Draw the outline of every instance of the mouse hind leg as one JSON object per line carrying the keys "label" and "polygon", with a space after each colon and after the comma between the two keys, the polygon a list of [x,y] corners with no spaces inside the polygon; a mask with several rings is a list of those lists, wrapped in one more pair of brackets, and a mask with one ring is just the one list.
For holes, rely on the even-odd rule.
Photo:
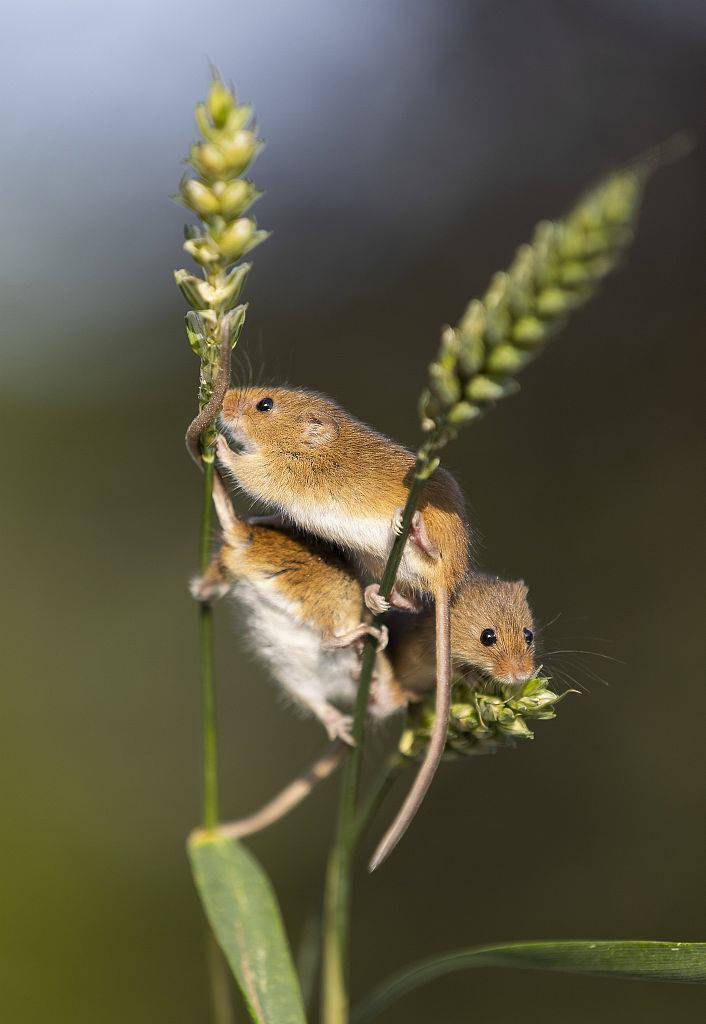
{"label": "mouse hind leg", "polygon": [[362,623],[356,627],[343,634],[333,636],[323,642],[323,646],[328,649],[345,648],[357,644],[369,635],[378,641],[377,651],[382,651],[388,645],[389,633],[387,626],[383,625],[378,627],[367,623]]}
{"label": "mouse hind leg", "polygon": [[[430,558],[435,561],[440,558],[440,551],[437,545],[432,542],[428,535],[426,527],[422,513],[418,509],[413,515],[408,535],[408,539]],[[393,529],[397,535],[402,534],[403,509],[399,508],[395,513],[392,522]]]}
{"label": "mouse hind leg", "polygon": [[420,611],[420,606],[394,588],[391,592],[388,601],[380,595],[380,584],[375,583],[367,586],[364,592],[364,602],[367,608],[377,615],[385,614],[391,609],[395,609],[415,613]]}

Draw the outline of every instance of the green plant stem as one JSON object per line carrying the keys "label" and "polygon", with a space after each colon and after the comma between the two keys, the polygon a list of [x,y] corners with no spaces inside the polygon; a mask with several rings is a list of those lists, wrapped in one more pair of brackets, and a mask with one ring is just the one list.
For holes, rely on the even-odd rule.
{"label": "green plant stem", "polygon": [[223,954],[212,932],[209,930],[207,937],[207,953],[209,981],[211,994],[212,1014],[214,1024],[235,1024],[235,1015],[232,998],[231,985],[231,972]]}
{"label": "green plant stem", "polygon": [[[360,832],[356,816],[369,693],[378,645],[373,637],[366,637],[354,713],[353,731],[354,746],[344,765],[340,793],[336,835],[327,868],[324,908],[324,927],[322,989],[322,1024],[347,1024],[349,1017],[349,970],[348,963],[353,855],[356,840]],[[391,548],[380,585],[380,596],[388,601],[392,592],[413,517],[425,485],[431,447],[429,442],[418,456],[411,485],[403,511],[401,529]]]}
{"label": "green plant stem", "polygon": [[385,762],[382,769],[367,795],[365,802],[356,817],[353,840],[354,849],[356,848],[373,819],[384,802],[397,777],[406,766],[404,759],[395,751]]}
{"label": "green plant stem", "polygon": [[[209,602],[200,602],[199,607],[200,655],[201,663],[202,737],[202,814],[204,829],[215,830],[219,820],[217,733],[214,665],[213,608]],[[207,941],[207,959],[213,1024],[234,1024],[235,1019],[230,984],[230,970],[213,935],[209,930]],[[203,502],[200,541],[200,566],[202,575],[209,567],[212,523],[212,499],[214,472],[214,461],[203,461]]]}
{"label": "green plant stem", "polygon": [[[203,823],[205,829],[215,829],[219,819],[216,707],[214,673],[213,610],[210,602],[201,602],[199,606],[201,673],[202,693]],[[210,560],[211,516],[214,462],[204,462],[204,498],[200,542],[200,562],[202,574],[206,572]]]}

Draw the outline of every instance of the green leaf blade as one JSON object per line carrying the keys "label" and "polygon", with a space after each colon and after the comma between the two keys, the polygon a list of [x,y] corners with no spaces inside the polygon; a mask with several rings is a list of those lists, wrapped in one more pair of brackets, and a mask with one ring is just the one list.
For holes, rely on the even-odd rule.
{"label": "green leaf blade", "polygon": [[506,967],[611,976],[632,980],[706,983],[706,943],[637,941],[565,941],[517,943],[461,950],[424,961],[398,973],[378,987],[353,1013],[352,1024],[364,1024],[375,1019],[387,1006],[418,986],[455,971],[484,966]]}
{"label": "green leaf blade", "polygon": [[188,847],[195,883],[209,922],[242,992],[253,1020],[258,1024],[306,1024],[301,993],[275,894],[265,873],[245,847],[216,833],[196,832],[189,838]]}

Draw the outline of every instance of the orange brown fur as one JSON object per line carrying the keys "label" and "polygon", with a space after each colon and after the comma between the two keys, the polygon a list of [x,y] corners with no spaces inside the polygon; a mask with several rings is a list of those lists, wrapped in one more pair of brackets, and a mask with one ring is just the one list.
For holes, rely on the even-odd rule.
{"label": "orange brown fur", "polygon": [[[349,718],[331,705],[331,700],[350,704],[355,697],[359,661],[353,646],[360,624],[364,591],[354,571],[339,551],[329,545],[278,524],[246,523],[236,517],[231,510],[218,510],[224,539],[205,575],[194,587],[195,596],[207,600],[226,594],[231,588],[244,604],[250,638],[286,692],[320,719],[332,738],[337,735],[349,742]],[[377,652],[369,708],[372,715],[380,719],[406,706],[405,696],[395,682],[389,660],[383,651]]]}
{"label": "orange brown fur", "polygon": [[301,619],[317,629],[326,638],[342,634],[359,624],[361,616],[361,587],[352,569],[333,551],[309,537],[305,539],[271,526],[253,525],[237,520],[224,537],[225,543],[217,555],[221,570],[232,579],[255,579],[270,580],[281,595],[300,608]]}
{"label": "orange brown fur", "polygon": [[[241,454],[219,447],[219,456],[246,493],[273,506],[304,529],[355,552],[374,579],[379,579],[394,538],[391,523],[394,512],[405,504],[415,459],[413,454],[354,418],[332,401],[307,390],[251,387],[229,390],[224,401],[222,420],[229,434],[245,446]],[[398,579],[399,590],[435,595],[442,586],[452,593],[462,582],[467,571],[468,541],[462,493],[452,476],[440,468],[427,483],[420,505],[429,537],[442,553],[438,560],[431,559],[412,544],[407,544]],[[256,403],[268,396],[275,402],[271,412],[257,412]]]}
{"label": "orange brown fur", "polygon": [[[504,581],[494,577],[479,574],[470,577],[455,595],[451,607],[451,657],[454,668],[460,672],[476,670],[496,680],[508,683],[523,681],[531,677],[535,669],[535,643],[528,645],[523,630],[534,630],[532,613],[527,600],[527,588],[522,581]],[[434,621],[430,613],[419,616],[391,616],[389,655],[399,684],[411,699],[433,689],[435,678],[434,655]],[[487,628],[495,629],[497,643],[487,648],[480,641],[480,635]]]}

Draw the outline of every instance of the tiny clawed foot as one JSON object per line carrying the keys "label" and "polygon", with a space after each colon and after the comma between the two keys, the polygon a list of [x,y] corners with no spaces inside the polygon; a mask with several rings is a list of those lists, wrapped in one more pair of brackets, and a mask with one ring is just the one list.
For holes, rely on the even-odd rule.
{"label": "tiny clawed foot", "polygon": [[377,651],[380,652],[387,648],[389,640],[389,631],[387,625],[381,625],[380,627],[368,626],[366,629],[367,634],[377,639]]}
{"label": "tiny clawed foot", "polygon": [[363,622],[359,626],[345,634],[339,636],[335,636],[324,642],[323,646],[328,649],[344,648],[355,644],[359,644],[367,636],[371,636],[378,640],[377,650],[380,651],[384,650],[388,643],[389,637],[389,632],[386,626],[383,625],[378,627]]}
{"label": "tiny clawed foot", "polygon": [[192,597],[197,601],[203,604],[217,600],[225,596],[228,592],[229,588],[229,584],[223,580],[217,581],[211,580],[206,576],[197,576],[190,581],[189,590]]}
{"label": "tiny clawed foot", "polygon": [[393,515],[391,523],[393,531],[398,537],[403,531],[403,508],[398,508]]}
{"label": "tiny clawed foot", "polygon": [[393,608],[403,611],[415,613],[420,612],[420,607],[415,601],[411,600],[404,596],[394,587],[390,597],[390,603]]}
{"label": "tiny clawed foot", "polygon": [[355,742],[352,733],[353,720],[352,716],[344,714],[333,708],[329,708],[322,717],[322,721],[331,740],[340,739],[351,747],[355,746]]}
{"label": "tiny clawed foot", "polygon": [[412,612],[419,612],[419,605],[404,596],[394,587],[391,593],[389,601],[382,597],[379,592],[380,588],[379,584],[372,584],[365,588],[364,597],[365,605],[376,615],[381,615],[387,613],[391,608],[403,611]]}
{"label": "tiny clawed foot", "polygon": [[380,595],[380,584],[371,584],[365,588],[364,595],[364,602],[367,608],[376,615],[380,615],[386,613],[390,608],[390,602]]}
{"label": "tiny clawed foot", "polygon": [[363,624],[360,628],[360,633],[357,639],[360,641],[366,636],[370,636],[377,640],[377,645],[376,649],[378,653],[382,651],[387,647],[389,640],[389,631],[386,625],[375,626],[367,624]]}
{"label": "tiny clawed foot", "polygon": [[[413,515],[408,533],[409,540],[413,543],[431,559],[436,560],[440,558],[439,548],[429,538],[422,514],[418,509]],[[396,510],[392,518],[392,531],[399,536],[403,531],[403,509]]]}

